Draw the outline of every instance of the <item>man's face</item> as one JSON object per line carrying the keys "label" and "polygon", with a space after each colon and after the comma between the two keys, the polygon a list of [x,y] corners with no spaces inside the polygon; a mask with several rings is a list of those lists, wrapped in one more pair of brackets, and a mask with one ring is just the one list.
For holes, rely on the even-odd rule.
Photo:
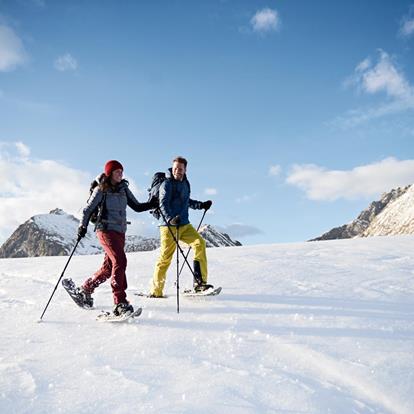
{"label": "man's face", "polygon": [[179,180],[177,181],[182,181],[186,172],[186,168],[184,164],[183,163],[175,162],[174,161],[172,168],[172,172],[174,179]]}

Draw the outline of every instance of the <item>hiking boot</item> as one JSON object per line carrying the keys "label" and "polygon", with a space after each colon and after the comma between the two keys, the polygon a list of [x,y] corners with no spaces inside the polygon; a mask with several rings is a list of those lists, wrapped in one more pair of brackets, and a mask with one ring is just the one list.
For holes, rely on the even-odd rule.
{"label": "hiking boot", "polygon": [[94,300],[93,299],[91,293],[87,292],[83,287],[79,287],[78,289],[77,287],[75,292],[79,299],[83,304],[84,306],[93,307]]}
{"label": "hiking boot", "polygon": [[203,284],[201,271],[201,267],[199,262],[195,260],[193,262],[193,270],[194,268],[193,275],[193,284],[194,286]]}
{"label": "hiking boot", "polygon": [[122,303],[115,304],[113,310],[113,314],[116,316],[120,316],[126,314],[133,313],[134,311],[133,306],[130,304],[126,302],[122,302]]}
{"label": "hiking boot", "polygon": [[204,283],[201,283],[194,285],[194,291],[197,292],[203,292],[210,289],[214,288],[214,286],[210,284]]}

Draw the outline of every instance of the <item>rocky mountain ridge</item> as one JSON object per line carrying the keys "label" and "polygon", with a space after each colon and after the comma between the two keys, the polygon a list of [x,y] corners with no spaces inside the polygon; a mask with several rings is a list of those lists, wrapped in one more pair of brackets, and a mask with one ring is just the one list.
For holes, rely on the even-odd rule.
{"label": "rocky mountain ridge", "polygon": [[410,185],[403,187],[399,187],[383,194],[379,200],[373,202],[364,210],[360,213],[356,219],[349,223],[332,229],[318,237],[310,240],[311,241],[342,239],[357,237],[363,237],[393,235],[402,234],[414,234],[414,185]]}
{"label": "rocky mountain ridge", "polygon": [[[26,257],[49,256],[56,256],[69,255],[73,248],[76,242],[77,229],[79,225],[79,220],[75,217],[66,213],[60,209],[56,209],[47,214],[40,214],[34,216],[18,227],[5,243],[0,248],[0,258]],[[200,234],[205,238],[207,247],[238,246],[242,245],[238,241],[234,241],[226,234],[220,232],[210,225],[206,225],[201,228]],[[156,250],[160,245],[159,238],[151,238],[127,234],[126,238],[125,251],[130,252]],[[75,254],[79,255],[96,254],[102,253],[103,251],[90,225],[87,235],[80,242],[76,250]]]}

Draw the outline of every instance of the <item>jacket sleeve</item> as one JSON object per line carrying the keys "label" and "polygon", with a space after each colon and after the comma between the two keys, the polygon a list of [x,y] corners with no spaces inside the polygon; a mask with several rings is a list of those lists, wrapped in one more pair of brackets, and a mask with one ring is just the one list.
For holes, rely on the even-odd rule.
{"label": "jacket sleeve", "polygon": [[167,224],[173,217],[170,204],[171,200],[172,192],[172,184],[170,180],[166,180],[160,185],[159,192],[159,204],[162,215],[165,217],[166,223]]}
{"label": "jacket sleeve", "polygon": [[127,199],[127,205],[135,211],[137,212],[141,212],[145,211],[153,209],[152,208],[149,202],[146,202],[140,203],[136,198],[128,187],[126,187],[125,190],[126,195]]}
{"label": "jacket sleeve", "polygon": [[97,187],[96,187],[88,201],[87,206],[83,209],[82,216],[80,221],[80,225],[81,225],[86,228],[87,228],[91,216],[94,211],[98,206],[102,200],[103,196],[103,192]]}

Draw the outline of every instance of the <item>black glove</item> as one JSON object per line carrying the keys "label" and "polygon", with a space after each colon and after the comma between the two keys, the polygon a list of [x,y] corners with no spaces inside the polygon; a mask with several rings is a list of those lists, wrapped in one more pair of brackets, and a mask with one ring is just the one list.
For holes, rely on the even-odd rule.
{"label": "black glove", "polygon": [[82,226],[79,226],[77,234],[78,234],[78,240],[82,239],[84,236],[85,238],[85,236],[87,232],[87,228],[81,225]]}
{"label": "black glove", "polygon": [[209,210],[212,204],[212,201],[210,200],[206,201],[201,203],[201,209],[208,210]]}
{"label": "black glove", "polygon": [[169,220],[168,223],[169,225],[178,226],[180,224],[181,220],[179,215],[178,215],[174,217]]}
{"label": "black glove", "polygon": [[155,209],[159,207],[159,201],[157,197],[156,196],[152,196],[150,200],[149,199],[149,204],[152,209]]}

